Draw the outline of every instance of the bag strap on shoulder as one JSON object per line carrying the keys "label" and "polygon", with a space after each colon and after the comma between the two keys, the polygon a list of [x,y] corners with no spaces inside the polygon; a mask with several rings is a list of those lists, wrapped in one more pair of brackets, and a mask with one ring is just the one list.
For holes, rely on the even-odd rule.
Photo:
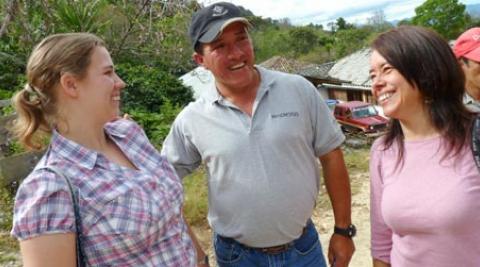
{"label": "bag strap on shoulder", "polygon": [[474,121],[472,129],[472,149],[473,155],[476,165],[480,172],[480,114],[477,114],[477,115]]}
{"label": "bag strap on shoulder", "polygon": [[79,210],[78,197],[73,188],[72,184],[70,180],[61,170],[54,166],[47,166],[42,169],[50,170],[59,176],[63,178],[68,186],[70,192],[71,200],[72,200],[75,219],[76,237],[76,248],[77,266],[82,267],[86,266],[84,259],[84,255],[81,236],[82,236],[81,231],[81,226],[82,224]]}

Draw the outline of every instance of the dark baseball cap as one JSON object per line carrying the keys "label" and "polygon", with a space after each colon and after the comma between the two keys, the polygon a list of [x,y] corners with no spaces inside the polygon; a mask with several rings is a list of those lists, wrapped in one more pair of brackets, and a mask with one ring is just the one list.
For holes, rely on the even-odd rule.
{"label": "dark baseball cap", "polygon": [[205,7],[194,13],[192,19],[189,30],[189,35],[194,49],[196,49],[199,43],[209,43],[215,40],[226,27],[232,23],[237,22],[241,22],[250,27],[251,25],[247,19],[241,15],[241,10],[236,5],[225,2],[220,2]]}

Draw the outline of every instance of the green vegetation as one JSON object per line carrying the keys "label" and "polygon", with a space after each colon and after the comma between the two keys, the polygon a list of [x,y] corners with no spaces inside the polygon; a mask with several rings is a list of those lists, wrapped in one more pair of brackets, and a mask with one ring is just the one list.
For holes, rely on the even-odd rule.
{"label": "green vegetation", "polygon": [[[49,34],[67,32],[87,31],[96,34],[104,39],[111,53],[119,75],[128,84],[122,95],[124,112],[140,123],[152,142],[159,148],[170,128],[171,123],[183,107],[192,100],[192,91],[180,83],[177,77],[196,67],[191,59],[192,49],[186,33],[193,12],[201,6],[196,1],[178,0],[167,1],[65,0],[38,1],[34,0],[0,0],[0,99],[10,98],[14,92],[22,88],[25,82],[25,65],[33,46]],[[243,9],[244,14],[248,16],[253,25],[251,33],[255,48],[257,64],[275,56],[283,56],[317,64],[334,61],[368,45],[377,34],[393,27],[386,20],[382,10],[375,10],[366,25],[355,25],[340,17],[326,27],[319,25],[293,26],[288,19],[275,20],[256,16],[249,10]],[[480,20],[469,17],[465,12],[465,6],[456,0],[428,0],[416,9],[416,17],[412,20],[403,20],[401,24],[415,24],[431,27],[447,38],[453,38],[468,27],[480,24]],[[205,225],[208,204],[204,168],[184,179],[185,191],[185,216],[192,225]],[[10,231],[14,190],[0,184],[0,231]],[[345,148],[345,159],[350,172],[365,172],[368,168],[368,148],[354,150]],[[15,241],[0,232],[0,265],[6,264],[13,259],[9,252],[19,251]],[[9,147],[12,154],[23,150],[14,142]],[[2,116],[13,112],[9,106],[1,111]]]}
{"label": "green vegetation", "polygon": [[[325,31],[321,25],[293,26],[284,21],[268,20],[264,21],[260,26],[255,25],[252,32],[252,36],[255,46],[255,50],[257,62],[261,62],[275,56],[283,56],[289,58],[296,58],[307,62],[320,64],[321,63],[333,61],[354,52],[359,49],[368,46],[370,39],[377,34],[385,29],[385,27],[377,27],[376,24],[369,24],[361,26],[356,26],[346,22],[343,18],[336,21],[340,25],[332,24],[331,31]],[[388,27],[393,27],[389,24]]]}
{"label": "green vegetation", "polygon": [[456,0],[428,0],[415,9],[415,15],[412,20],[413,24],[431,28],[443,36],[448,39],[454,39],[465,30],[465,27],[470,19],[465,10],[465,5]]}
{"label": "green vegetation", "polygon": [[351,172],[363,172],[368,171],[369,165],[368,167],[369,161],[368,160],[370,155],[370,151],[369,150],[370,146],[368,144],[368,146],[358,149],[354,149],[346,147],[342,150],[344,150],[344,158],[346,163],[347,169]]}
{"label": "green vegetation", "polygon": [[[207,223],[206,219],[208,208],[208,190],[206,182],[205,172],[205,168],[201,168],[183,179],[185,199],[184,210],[184,214],[187,221],[193,226],[203,225]],[[347,147],[343,148],[346,165],[350,175],[360,173],[364,173],[368,172],[368,162],[370,150],[369,145],[358,149],[352,149]],[[319,198],[317,205],[320,205],[324,207],[329,207],[330,203],[327,198]],[[352,194],[359,192],[358,183],[352,183]],[[325,190],[322,188],[320,194],[326,194]],[[320,183],[323,184],[323,178]]]}
{"label": "green vegetation", "polygon": [[0,266],[21,266],[18,264],[14,264],[19,261],[17,257],[19,249],[18,242],[7,233],[0,233]]}
{"label": "green vegetation", "polygon": [[207,194],[208,196],[208,190],[206,181],[205,172],[204,168],[201,168],[196,171],[183,179],[185,200],[184,205],[184,214],[186,219],[190,224],[194,226],[201,225],[205,225],[207,221],[208,201]]}
{"label": "green vegetation", "polygon": [[124,109],[128,110],[135,109],[141,109],[148,112],[156,112],[160,110],[165,101],[169,101],[173,104],[183,106],[193,100],[193,92],[187,88],[173,75],[156,67],[145,65],[119,64],[117,67],[117,73],[125,82],[127,86],[122,93],[122,102]]}
{"label": "green vegetation", "polygon": [[160,109],[156,112],[150,112],[139,109],[134,108],[127,111],[130,117],[141,125],[147,135],[152,143],[158,148],[160,148],[161,144],[168,133],[170,129],[170,126],[173,121],[182,108],[178,105],[175,106],[167,99]]}
{"label": "green vegetation", "polygon": [[13,216],[13,209],[14,195],[13,195],[11,190],[8,190],[5,186],[1,186],[3,187],[0,187],[0,232],[7,231],[9,231],[11,228]]}

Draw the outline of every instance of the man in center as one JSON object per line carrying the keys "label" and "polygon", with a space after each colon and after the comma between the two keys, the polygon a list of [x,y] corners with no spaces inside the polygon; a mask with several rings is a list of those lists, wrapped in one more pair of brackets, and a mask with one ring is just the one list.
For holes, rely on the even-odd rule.
{"label": "man in center", "polygon": [[[193,16],[189,32],[195,52],[192,58],[200,65],[211,71],[216,83],[197,100],[189,105],[178,115],[163,145],[162,153],[176,169],[179,176],[183,178],[204,162],[208,179],[209,199],[208,221],[214,232],[214,245],[218,266],[326,266],[318,234],[311,220],[320,186],[320,171],[318,159],[322,166],[325,184],[333,206],[335,224],[328,251],[329,261],[337,267],[347,266],[354,251],[353,237],[356,228],[351,224],[351,196],[349,180],[340,146],[345,138],[327,106],[313,85],[300,76],[268,70],[254,64],[253,46],[248,31],[250,24],[236,5],[222,2],[208,6],[196,12]],[[204,255],[202,250],[197,249],[200,263]]]}

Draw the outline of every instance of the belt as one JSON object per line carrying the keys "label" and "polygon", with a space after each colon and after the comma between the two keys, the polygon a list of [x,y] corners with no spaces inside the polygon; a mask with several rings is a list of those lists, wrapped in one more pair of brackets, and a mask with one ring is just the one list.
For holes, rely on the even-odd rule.
{"label": "belt", "polygon": [[[258,248],[256,247],[250,247],[246,245],[240,243],[234,239],[232,238],[224,237],[220,235],[217,236],[228,243],[237,243],[248,249],[250,249],[258,251],[267,254],[277,254],[285,252],[291,248],[294,244],[295,240],[292,241],[287,243],[275,246],[269,247]],[[300,237],[296,239],[296,240],[300,238],[305,234],[306,230],[307,227],[303,227],[302,233]]]}
{"label": "belt", "polygon": [[285,252],[292,247],[294,242],[293,241],[288,243],[276,246],[261,248],[253,248],[251,249],[256,250],[266,254],[277,254]]}

